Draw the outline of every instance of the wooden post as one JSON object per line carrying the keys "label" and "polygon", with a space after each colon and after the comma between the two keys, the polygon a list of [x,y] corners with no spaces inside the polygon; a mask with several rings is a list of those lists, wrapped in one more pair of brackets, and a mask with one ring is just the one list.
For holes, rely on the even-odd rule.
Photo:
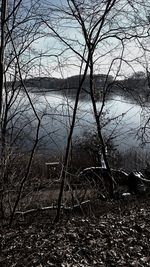
{"label": "wooden post", "polygon": [[54,180],[54,181],[59,179],[58,173],[59,175],[60,173],[60,162],[52,162],[48,163],[49,162],[45,163],[47,171],[47,179]]}

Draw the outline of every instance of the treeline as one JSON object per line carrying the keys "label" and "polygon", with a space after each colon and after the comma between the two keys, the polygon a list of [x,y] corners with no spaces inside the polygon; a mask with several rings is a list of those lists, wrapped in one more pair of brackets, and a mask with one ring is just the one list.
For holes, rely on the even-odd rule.
{"label": "treeline", "polygon": [[[70,91],[73,90],[77,90],[82,76],[76,75],[77,76],[72,76],[68,78],[64,79],[56,78],[52,77],[37,77],[25,80],[25,85],[30,88],[37,88],[38,91],[46,91],[59,90],[63,90],[70,89]],[[106,74],[101,74],[97,75],[94,75],[94,83],[95,89],[103,88],[105,84],[112,83],[113,81],[113,77],[110,75],[107,76]],[[89,86],[90,78],[88,74],[83,85],[83,89],[88,90],[89,88]]]}
{"label": "treeline", "polygon": [[128,96],[133,97],[131,96],[140,97],[144,97],[148,102],[150,95],[150,82],[149,75],[146,75],[144,72],[140,71],[133,74],[133,75],[128,78],[118,81],[115,82],[115,90],[120,90]]}
{"label": "treeline", "polygon": [[[114,79],[112,75],[100,74],[94,75],[94,80],[93,82],[95,94],[98,100],[103,93],[106,89],[108,95],[112,93],[115,94],[122,94],[130,98],[135,97],[144,97],[144,99],[148,101],[150,96],[150,84],[149,79],[144,72],[139,71],[139,72],[134,73],[131,77],[120,80]],[[76,76],[72,76],[68,78],[62,79],[64,78],[46,77],[35,77],[28,79],[24,80],[24,83],[29,90],[36,93],[51,92],[64,93],[70,95],[75,95],[78,88],[80,82],[81,76],[77,75]],[[84,82],[83,87],[82,93],[85,94],[89,93],[90,78],[88,74]],[[22,84],[19,81],[15,83],[18,86]],[[11,85],[9,82],[8,84],[10,87]]]}

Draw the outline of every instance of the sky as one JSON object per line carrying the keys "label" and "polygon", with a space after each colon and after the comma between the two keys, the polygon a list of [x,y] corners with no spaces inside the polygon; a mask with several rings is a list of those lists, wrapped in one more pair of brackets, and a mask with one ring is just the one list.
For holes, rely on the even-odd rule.
{"label": "sky", "polygon": [[[94,62],[95,60],[94,69],[95,73],[108,73],[110,70],[110,74],[114,76],[125,77],[129,76],[135,71],[145,71],[145,69],[148,65],[149,59],[149,51],[143,50],[143,45],[148,47],[149,39],[139,38],[139,41],[134,38],[130,38],[131,34],[136,35],[145,36],[147,30],[146,26],[138,27],[134,33],[134,25],[143,23],[147,13],[148,7],[142,6],[145,0],[141,2],[141,9],[137,6],[138,9],[133,10],[132,7],[128,6],[126,0],[120,0],[111,13],[107,16],[102,30],[100,34],[100,39],[94,54]],[[47,22],[49,26],[53,28],[65,42],[65,43],[57,37],[51,29],[43,22],[42,27],[39,29],[44,37],[33,43],[30,51],[34,50],[33,57],[36,54],[41,54],[41,56],[36,62],[36,67],[31,68],[30,74],[36,76],[47,76],[64,78],[80,74],[81,58],[80,59],[77,53],[83,54],[84,54],[85,44],[81,27],[77,21],[77,20],[70,18],[64,5],[68,1],[64,0],[48,0],[43,2],[43,10],[39,10],[43,15],[42,19]],[[81,14],[88,32],[90,28],[89,25],[93,25],[100,18],[99,14],[103,14],[104,5],[96,5],[96,9],[91,3],[91,9],[86,9],[86,5],[80,6]],[[64,8],[63,12],[58,11],[57,6]],[[97,27],[93,33],[93,38],[95,37],[98,29]],[[98,14],[97,16],[92,14],[92,9]],[[70,46],[71,47],[78,53],[71,52]],[[87,56],[85,53],[85,59]],[[121,57],[124,60],[120,60]]]}

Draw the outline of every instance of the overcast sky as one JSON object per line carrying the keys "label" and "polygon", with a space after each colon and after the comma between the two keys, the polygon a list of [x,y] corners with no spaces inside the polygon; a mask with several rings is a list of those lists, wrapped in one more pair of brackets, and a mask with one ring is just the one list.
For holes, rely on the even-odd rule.
{"label": "overcast sky", "polygon": [[[105,41],[100,42],[95,51],[94,59],[95,61],[95,73],[107,73],[111,66],[110,74],[114,76],[118,73],[118,69],[120,69],[119,73],[120,77],[129,76],[135,71],[140,71],[145,69],[149,61],[149,51],[146,51],[141,48],[141,44],[148,47],[149,39],[148,37],[145,42],[144,39],[140,38],[140,43],[134,38],[128,39],[121,41],[115,36],[116,32],[114,30],[117,22],[118,31],[123,24],[128,26],[133,25],[133,19],[138,20],[138,16],[134,18],[132,8],[122,5],[128,1],[120,1],[117,7],[120,12],[120,17],[118,17],[117,10],[109,16],[108,15],[109,23],[105,27],[102,33],[105,34],[108,30],[108,26],[110,29],[110,33],[112,30],[114,37],[107,37]],[[53,37],[53,32],[44,25],[44,31],[47,36],[34,43],[34,48],[35,48],[42,53],[46,53],[49,56],[41,58],[40,63],[43,67],[42,70],[36,68],[37,76],[39,70],[41,71],[40,75],[49,76],[49,75],[57,77],[67,77],[79,74],[81,60],[75,53],[71,51],[67,45],[62,42],[59,38]],[[52,8],[53,4],[56,5],[63,6],[66,0],[50,0],[44,3],[48,3],[45,13],[45,17],[50,25],[52,25],[60,35],[71,46],[78,52],[83,53],[85,42],[82,35],[82,31],[77,22],[71,20],[66,17],[68,19],[56,19],[58,12],[54,14],[49,12],[47,8]],[[145,16],[145,9],[141,5],[141,9],[136,12],[142,14],[140,19],[142,20]],[[139,35],[145,34],[146,28],[142,27],[142,32],[138,27]],[[84,17],[84,10],[81,15]],[[59,54],[59,58],[55,56]],[[119,60],[121,56],[123,60]],[[88,11],[90,16],[91,11]],[[140,20],[136,23],[139,24]],[[86,25],[88,27],[88,21]]]}

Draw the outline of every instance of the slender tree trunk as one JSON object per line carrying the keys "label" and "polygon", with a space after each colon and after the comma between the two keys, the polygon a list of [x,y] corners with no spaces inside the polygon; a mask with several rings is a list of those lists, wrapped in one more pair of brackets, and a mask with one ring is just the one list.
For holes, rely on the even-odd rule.
{"label": "slender tree trunk", "polygon": [[11,227],[14,217],[16,209],[19,203],[20,199],[23,189],[24,185],[27,180],[30,173],[31,168],[32,164],[32,163],[36,149],[39,139],[39,134],[41,122],[41,120],[38,120],[37,130],[36,133],[35,142],[33,146],[29,160],[26,171],[25,175],[22,180],[20,184],[19,191],[13,208],[11,216],[10,215],[9,227]]}
{"label": "slender tree trunk", "polygon": [[64,187],[66,177],[66,173],[69,161],[70,154],[70,150],[72,141],[72,137],[75,124],[77,110],[78,108],[79,97],[82,89],[83,83],[86,77],[88,68],[89,66],[89,57],[88,57],[85,68],[84,73],[80,82],[79,81],[79,86],[76,97],[75,102],[73,113],[72,122],[71,121],[70,131],[68,137],[66,151],[65,156],[64,163],[61,175],[61,183],[59,195],[58,199],[58,203],[57,212],[56,216],[54,220],[54,223],[57,223],[59,221],[60,217],[60,212],[62,200]]}
{"label": "slender tree trunk", "polygon": [[5,38],[5,24],[6,14],[7,0],[2,0],[1,7],[1,30],[0,47],[0,118],[1,120],[2,104],[2,98],[3,90],[4,74],[4,54]]}
{"label": "slender tree trunk", "polygon": [[[1,5],[1,12],[0,17],[1,15],[1,19],[0,24],[1,22],[0,31],[0,132],[1,130],[2,116],[2,112],[3,96],[3,92],[4,74],[4,55],[5,37],[5,26],[6,12],[7,0],[2,0]],[[2,222],[3,220],[4,215],[3,202],[3,170],[4,168],[3,163],[2,148],[0,152],[1,153],[0,160],[1,175],[0,180],[0,196],[1,194],[0,201],[0,212],[2,216]],[[2,137],[2,133],[1,131],[0,133],[0,138]]]}
{"label": "slender tree trunk", "polygon": [[102,153],[103,157],[108,173],[108,192],[110,197],[113,197],[114,187],[114,180],[112,176],[111,171],[107,157],[106,148],[105,144],[101,130],[100,119],[99,115],[97,111],[96,103],[94,95],[93,86],[94,82],[93,71],[93,56],[92,51],[88,52],[90,53],[90,89],[91,99],[93,107],[93,110],[95,118],[97,130],[98,137],[100,141],[100,143],[102,147]]}

